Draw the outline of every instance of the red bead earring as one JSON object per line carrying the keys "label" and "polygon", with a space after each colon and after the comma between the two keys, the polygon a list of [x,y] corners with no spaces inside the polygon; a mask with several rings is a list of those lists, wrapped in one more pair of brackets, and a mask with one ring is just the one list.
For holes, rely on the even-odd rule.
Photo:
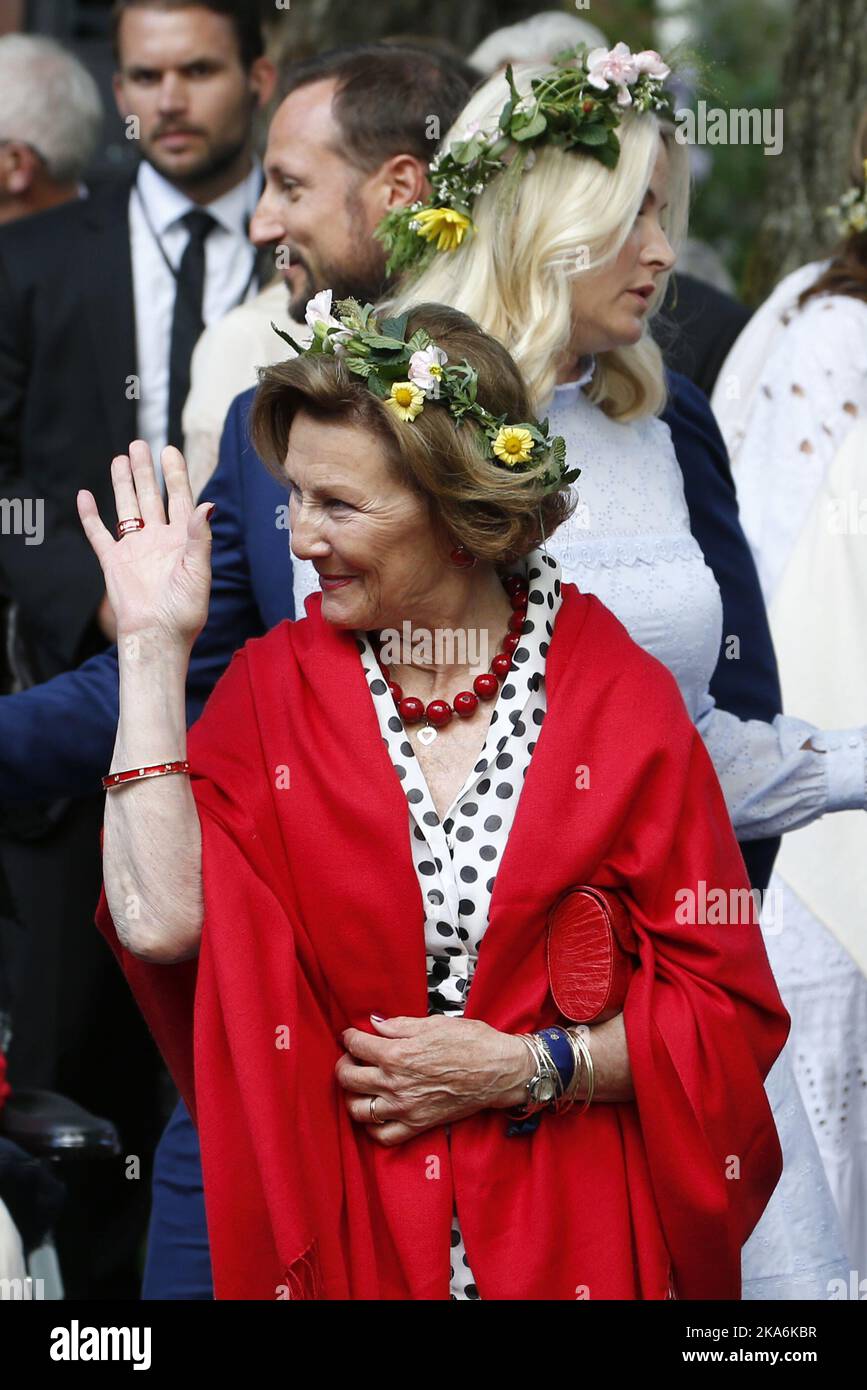
{"label": "red bead earring", "polygon": [[459,545],[450,552],[450,556],[452,563],[455,567],[460,569],[473,567],[477,561],[477,557],[473,556],[463,545]]}

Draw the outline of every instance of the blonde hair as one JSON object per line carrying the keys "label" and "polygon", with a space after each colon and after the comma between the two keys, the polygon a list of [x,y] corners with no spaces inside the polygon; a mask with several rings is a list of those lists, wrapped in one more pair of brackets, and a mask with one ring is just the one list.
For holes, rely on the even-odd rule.
{"label": "blonde hair", "polygon": [[[552,394],[558,369],[573,336],[572,281],[614,261],[630,232],[650,183],[661,136],[670,156],[669,205],[659,220],[676,254],[686,237],[689,197],[689,151],[675,140],[673,127],[650,113],[627,113],[617,130],[622,152],[614,171],[592,157],[546,144],[536,150],[518,179],[499,174],[477,198],[471,211],[476,230],[457,251],[438,253],[421,274],[400,284],[389,300],[399,312],[422,300],[448,303],[466,313],[508,348],[528,383],[535,410],[544,409]],[[612,418],[624,421],[662,412],[667,397],[661,352],[649,334],[647,322],[664,298],[669,276],[660,275],[638,343],[599,353],[590,396]],[[476,121],[485,132],[494,129],[509,89],[499,74],[486,82],[472,98],[443,141],[443,148],[462,135]],[[514,70],[517,89],[528,92],[531,80],[551,70],[546,65],[524,65]]]}

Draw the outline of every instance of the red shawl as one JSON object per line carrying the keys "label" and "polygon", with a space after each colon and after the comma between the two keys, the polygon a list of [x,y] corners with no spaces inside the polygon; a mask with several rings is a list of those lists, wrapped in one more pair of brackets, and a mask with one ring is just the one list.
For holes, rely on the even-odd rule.
{"label": "red shawl", "polygon": [[678,925],[678,889],[749,886],[715,773],[669,672],[632,642],[608,609],[567,584],[547,659],[547,710],[496,883],[465,1014],[505,1031],[531,1030],[560,1021],[546,986],[546,912],[566,887],[585,882],[627,894],[642,950],[624,1013],[636,1102],[595,1102],[585,1114],[545,1115],[533,1136],[507,1137],[505,1111],[488,1109],[457,1123],[385,1149],[349,1116],[333,1073],[347,1025],[372,1032],[368,1014],[425,1016],[428,1008],[422,898],[412,862],[405,796],[384,746],[353,636],[322,621],[319,597],[307,601],[307,620],[283,623],[236,654],[189,738],[193,785],[202,826],[205,922],[199,959],[171,966],[146,964],[120,948],[103,895],[97,921],[116,954],[198,1128],[217,1298],[448,1299],[452,1194],[481,1299],[663,1299],[671,1276],[680,1299],[740,1298],[740,1249],[764,1209],[781,1173],[781,1151],[762,1082],[787,1037],[788,1025],[757,926]]}

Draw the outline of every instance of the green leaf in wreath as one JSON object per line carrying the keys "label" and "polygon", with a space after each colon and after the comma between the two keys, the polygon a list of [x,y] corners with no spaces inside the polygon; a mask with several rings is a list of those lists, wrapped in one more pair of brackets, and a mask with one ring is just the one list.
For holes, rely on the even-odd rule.
{"label": "green leaf in wreath", "polygon": [[513,123],[513,136],[516,141],[524,141],[537,138],[547,129],[547,120],[541,111],[537,110],[527,124],[522,126],[521,130],[516,130]]}
{"label": "green leaf in wreath", "polygon": [[506,66],[504,76],[509,88],[512,104],[517,104],[521,99],[521,95],[518,91],[514,82],[513,69],[511,63]]}
{"label": "green leaf in wreath", "polygon": [[405,347],[403,340],[391,337],[379,333],[375,333],[368,336],[366,341],[370,347],[392,351],[403,351]]}
{"label": "green leaf in wreath", "polygon": [[367,378],[367,384],[369,388],[375,395],[381,399],[387,398],[390,393],[388,388],[376,370],[372,370]]}
{"label": "green leaf in wreath", "polygon": [[409,316],[409,312],[407,311],[396,317],[383,320],[380,326],[381,334],[385,337],[397,340],[403,345],[405,334],[406,326]]}
{"label": "green leaf in wreath", "polygon": [[605,145],[593,146],[588,147],[588,152],[610,169],[614,169],[618,163],[620,150],[619,141],[614,148],[610,143]]}
{"label": "green leaf in wreath", "polygon": [[608,132],[601,124],[592,124],[582,126],[577,133],[577,137],[583,145],[601,145],[607,143],[608,137]]}
{"label": "green leaf in wreath", "polygon": [[271,328],[300,356],[305,352],[305,348],[301,346],[286,332],[271,321]]}

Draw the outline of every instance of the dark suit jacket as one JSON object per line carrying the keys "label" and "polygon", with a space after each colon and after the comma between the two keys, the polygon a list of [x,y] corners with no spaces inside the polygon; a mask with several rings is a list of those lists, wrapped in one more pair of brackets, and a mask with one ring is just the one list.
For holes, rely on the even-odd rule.
{"label": "dark suit jacket", "polygon": [[[770,721],[782,711],[782,698],[771,634],[754,560],[740,525],[736,495],[725,444],[706,397],[693,382],[676,373],[669,373],[672,395],[664,418],[669,425],[682,472],[691,528],[720,587],[723,609],[723,645],[709,689],[718,706],[742,718]],[[741,848],[753,887],[766,888],[780,841],[776,838],[743,842]],[[726,658],[726,639],[734,635],[740,637],[740,657],[735,661]]]}
{"label": "dark suit jacket", "polygon": [[102,186],[90,196],[0,228],[0,496],[44,501],[44,541],[28,546],[23,536],[4,536],[0,545],[0,586],[20,607],[22,631],[41,678],[71,667],[89,647],[102,645],[92,623],[104,589],[101,571],[82,530],[74,501],[78,488],[92,490],[104,517],[113,517],[114,505],[108,464],[115,453],[125,452],[137,433],[136,402],[127,379],[136,372],[135,330],[128,222],[129,178]]}
{"label": "dark suit jacket", "polygon": [[653,319],[652,334],[662,349],[669,368],[689,378],[709,397],[728,352],[751,316],[750,311],[733,297],[694,277],[680,273],[671,276],[666,296],[659,314]]}
{"label": "dark suit jacket", "polygon": [[[109,462],[138,436],[136,392],[129,379],[138,371],[128,210],[133,175],[95,185],[90,196],[0,228],[0,497],[44,500],[44,541],[30,546],[22,535],[0,537],[0,591],[18,603],[22,635],[39,681],[69,668],[106,645],[94,620],[104,589],[100,567],[83,533],[74,501],[79,487],[92,491],[104,520],[115,517]],[[265,266],[259,261],[261,284]]]}
{"label": "dark suit jacket", "polygon": [[[246,421],[254,389],[237,397],[229,411],[222,440],[219,466],[204,492],[217,506],[213,517],[212,590],[208,621],[193,650],[187,688],[187,719],[195,719],[235,649],[294,613],[288,532],[275,524],[289,498],[259,462],[247,438]],[[734,490],[726,476],[726,455],[707,402],[692,384],[673,374],[674,395],[665,414],[684,477],[692,528],[723,591],[726,632],[740,634],[742,655],[738,662],[720,662],[712,691],[724,707],[741,716],[770,718],[779,711],[779,688],[763,602],[751,555],[738,521]],[[96,790],[110,762],[118,713],[117,653],[113,647],[73,671],[32,690],[0,700],[0,800],[13,803],[49,796],[84,794]],[[751,871],[764,874],[765,865],[753,865],[754,846],[743,846]]]}

